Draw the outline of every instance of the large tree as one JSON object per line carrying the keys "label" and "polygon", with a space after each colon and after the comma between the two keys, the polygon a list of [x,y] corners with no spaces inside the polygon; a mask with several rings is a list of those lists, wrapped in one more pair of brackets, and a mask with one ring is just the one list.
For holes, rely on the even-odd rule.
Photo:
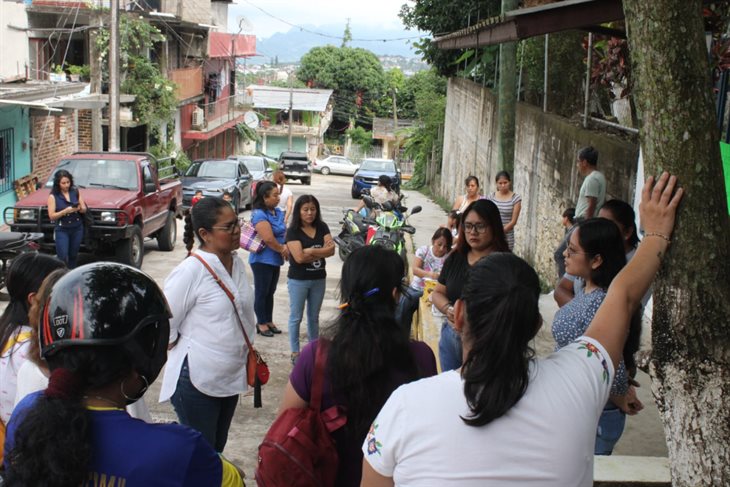
{"label": "large tree", "polygon": [[730,224],[724,190],[710,73],[702,16],[703,0],[624,0],[634,74],[635,92],[641,118],[641,142],[648,174],[657,174],[664,169],[676,174],[685,191],[671,247],[654,289],[653,344],[651,367],[654,394],[665,426],[673,483],[679,486],[730,485],[730,277]]}
{"label": "large tree", "polygon": [[372,116],[377,112],[377,106],[386,90],[386,78],[379,60],[372,52],[361,48],[339,47],[330,45],[311,49],[301,59],[297,77],[311,87],[330,89],[334,90],[334,105],[333,128],[339,130],[347,126],[353,119],[357,125],[372,126]]}

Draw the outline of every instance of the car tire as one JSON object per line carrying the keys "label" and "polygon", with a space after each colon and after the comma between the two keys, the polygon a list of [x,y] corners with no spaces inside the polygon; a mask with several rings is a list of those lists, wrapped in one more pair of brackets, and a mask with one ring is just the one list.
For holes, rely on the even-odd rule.
{"label": "car tire", "polygon": [[326,167],[322,167],[320,171],[322,175],[326,175],[325,176],[330,174],[330,170],[329,168],[325,166]]}
{"label": "car tire", "polygon": [[158,233],[156,238],[158,243],[158,247],[160,251],[172,251],[175,246],[177,234],[177,226],[175,220],[174,212],[168,210],[168,213],[165,225]]}
{"label": "car tire", "polygon": [[135,225],[131,237],[130,238],[121,240],[117,243],[115,250],[115,255],[120,262],[134,267],[140,269],[142,265],[144,254],[144,243],[141,230],[139,226]]}
{"label": "car tire", "polygon": [[351,197],[354,199],[359,199],[361,196],[361,194],[355,190],[351,190]]}
{"label": "car tire", "polygon": [[304,185],[311,185],[311,177],[306,177],[308,178],[303,178],[301,179],[301,183]]}

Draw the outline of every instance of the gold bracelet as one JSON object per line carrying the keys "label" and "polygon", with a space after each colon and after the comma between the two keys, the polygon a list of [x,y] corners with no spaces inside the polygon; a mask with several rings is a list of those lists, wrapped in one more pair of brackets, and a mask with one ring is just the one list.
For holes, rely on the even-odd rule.
{"label": "gold bracelet", "polygon": [[647,232],[649,233],[645,233],[644,237],[658,237],[663,239],[669,244],[671,244],[671,239],[667,236],[663,234],[656,232]]}

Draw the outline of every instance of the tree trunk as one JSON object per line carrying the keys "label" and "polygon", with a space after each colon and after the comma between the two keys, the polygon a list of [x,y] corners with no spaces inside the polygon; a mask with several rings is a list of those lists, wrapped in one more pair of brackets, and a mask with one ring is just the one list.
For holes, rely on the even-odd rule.
{"label": "tree trunk", "polygon": [[651,366],[654,393],[664,425],[674,486],[730,485],[730,292],[730,229],[719,148],[719,134],[715,121],[708,56],[705,43],[701,0],[623,0],[641,119],[641,140],[647,174],[658,174],[665,169],[677,175],[686,192],[680,208],[672,245],[654,288],[653,348]]}

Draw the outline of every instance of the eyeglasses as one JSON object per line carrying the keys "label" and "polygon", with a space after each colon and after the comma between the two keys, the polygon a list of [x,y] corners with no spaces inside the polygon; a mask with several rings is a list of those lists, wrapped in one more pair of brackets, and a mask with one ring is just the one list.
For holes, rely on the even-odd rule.
{"label": "eyeglasses", "polygon": [[226,232],[230,234],[234,234],[236,229],[240,227],[240,222],[237,220],[225,226],[213,226],[211,227],[212,229],[221,230]]}
{"label": "eyeglasses", "polygon": [[466,233],[470,233],[473,231],[478,234],[482,234],[486,232],[489,227],[486,223],[476,223],[474,224],[466,222],[468,223],[463,223],[463,227]]}
{"label": "eyeglasses", "polygon": [[588,253],[586,252],[578,251],[568,246],[565,252],[567,256],[578,255],[588,255]]}

